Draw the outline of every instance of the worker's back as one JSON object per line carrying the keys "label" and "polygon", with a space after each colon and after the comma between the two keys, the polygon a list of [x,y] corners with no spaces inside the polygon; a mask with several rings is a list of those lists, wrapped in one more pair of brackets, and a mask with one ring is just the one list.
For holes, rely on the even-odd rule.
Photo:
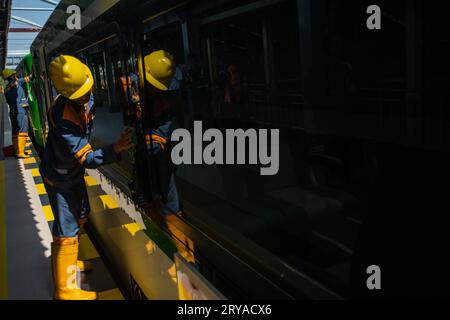
{"label": "worker's back", "polygon": [[85,110],[78,107],[63,96],[59,96],[56,101],[54,106],[49,110],[49,132],[47,141],[40,170],[42,175],[53,183],[63,186],[67,186],[83,178],[85,170],[83,166],[68,146],[66,140],[73,136],[79,137],[81,135],[89,141],[92,124],[92,120],[87,118]]}

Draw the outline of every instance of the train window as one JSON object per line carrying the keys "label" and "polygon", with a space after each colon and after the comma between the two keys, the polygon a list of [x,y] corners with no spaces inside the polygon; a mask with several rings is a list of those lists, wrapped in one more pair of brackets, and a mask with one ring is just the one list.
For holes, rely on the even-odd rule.
{"label": "train window", "polygon": [[[144,56],[158,50],[164,50],[170,53],[174,58],[176,65],[176,71],[168,90],[165,94],[165,99],[169,101],[172,109],[177,111],[179,120],[182,122],[181,97],[180,89],[184,81],[185,57],[181,27],[180,22],[174,22],[162,27],[157,28],[145,33],[143,36],[143,52]],[[149,115],[155,111],[149,108],[145,108],[144,114]],[[148,101],[153,101],[152,97],[148,97]],[[145,94],[149,94],[148,90]]]}
{"label": "train window", "polygon": [[[361,214],[365,205],[360,199],[365,195],[357,194],[358,188],[354,185],[350,187],[352,178],[346,171],[347,161],[355,161],[360,145],[345,141],[330,140],[340,151],[336,156],[322,146],[329,141],[310,135],[300,126],[303,122],[301,75],[299,59],[300,51],[296,1],[288,1],[277,5],[232,17],[203,26],[198,57],[203,60],[196,64],[201,69],[208,67],[211,81],[204,95],[193,95],[193,108],[206,105],[203,109],[203,130],[213,127],[223,130],[230,128],[281,128],[280,149],[280,170],[275,176],[261,176],[258,168],[252,165],[227,166],[223,165],[180,165],[177,169],[177,183],[180,193],[185,201],[253,241],[291,265],[326,283],[335,290],[343,290],[349,283],[353,249],[361,223]],[[355,154],[355,159],[339,157],[347,143]],[[370,144],[367,150],[371,156]]]}
{"label": "train window", "polygon": [[262,21],[258,14],[251,13],[243,16],[234,17],[208,27],[210,45],[211,73],[213,77],[214,90],[213,95],[215,98],[211,115],[214,117],[219,116],[224,119],[235,118],[243,116],[245,112],[246,104],[244,100],[247,99],[248,104],[254,104],[256,99],[260,98],[260,95],[263,100],[267,91],[266,82],[267,73],[265,69]]}
{"label": "train window", "polygon": [[312,52],[316,62],[309,73],[307,83],[307,101],[312,107],[308,109],[308,117],[312,120],[306,123],[308,130],[336,135],[365,136],[392,142],[405,143],[408,139],[404,119],[406,115],[405,95],[407,95],[405,63],[401,62],[406,59],[406,34],[403,22],[405,18],[404,1],[394,3],[387,1],[383,4],[387,16],[382,31],[376,34],[365,28],[356,27],[365,14],[360,12],[365,4],[354,6],[342,2],[330,3],[328,9],[333,18],[329,21],[327,27],[321,12],[317,9],[312,18],[322,24],[313,34],[317,42]]}
{"label": "train window", "polygon": [[106,42],[89,49],[88,59],[95,81],[94,95],[95,99],[95,112],[96,116],[95,129],[95,144],[99,146],[115,142],[120,135],[123,128],[124,120],[124,110],[128,109],[127,100],[122,99],[121,91],[123,88],[118,86],[120,79],[123,75],[122,66],[121,48],[117,38],[114,37]]}
{"label": "train window", "polygon": [[[404,60],[406,37],[404,27],[399,22],[405,20],[405,2],[385,2],[384,8],[391,18],[385,25],[381,36],[354,26],[364,20],[360,14],[339,14],[353,6],[344,2],[323,1],[313,7],[310,13],[314,24],[308,31],[313,39],[311,44],[300,44],[297,1],[286,1],[279,4],[229,17],[200,27],[200,42],[193,60],[200,74],[205,67],[210,74],[191,87],[195,120],[203,120],[203,128],[280,128],[280,170],[275,176],[261,176],[253,165],[181,165],[177,167],[177,186],[183,199],[272,253],[286,262],[341,293],[346,293],[355,279],[361,280],[360,287],[365,284],[362,266],[368,260],[357,248],[367,245],[369,235],[388,243],[387,236],[374,234],[376,227],[386,221],[388,229],[400,221],[400,217],[392,218],[408,198],[408,192],[394,192],[393,185],[404,188],[416,195],[420,194],[419,187],[413,188],[389,175],[398,168],[405,177],[406,172],[395,159],[404,158],[398,148],[385,143],[399,143],[401,126],[405,125],[405,114],[406,68],[398,62]],[[301,70],[301,50],[312,52],[314,59],[311,70]],[[378,60],[370,66],[374,77],[363,76],[373,52],[377,52]],[[381,44],[387,42],[393,47],[387,54]],[[376,254],[383,256],[384,246],[379,245]],[[203,80],[202,94],[195,94]],[[305,84],[300,80],[305,75]]]}
{"label": "train window", "polygon": [[[409,231],[392,231],[407,220],[409,214],[417,221],[428,202],[439,213],[439,202],[425,192],[428,187],[441,194],[432,184],[427,172],[431,170],[437,176],[445,161],[431,162],[423,149],[422,124],[430,114],[420,108],[417,89],[410,79],[416,77],[423,61],[408,54],[422,45],[415,41],[405,25],[412,25],[407,1],[382,1],[385,18],[383,29],[377,33],[355,27],[365,20],[368,1],[358,6],[341,1],[316,1],[310,11],[301,13],[309,16],[311,26],[299,22],[298,0],[287,0],[253,10],[231,10],[222,15],[213,12],[214,19],[201,18],[201,23],[193,25],[189,37],[190,55],[186,55],[180,23],[173,23],[145,33],[142,44],[144,56],[155,50],[163,49],[172,53],[182,72],[181,85],[165,94],[171,105],[181,115],[177,124],[193,132],[193,120],[202,120],[203,132],[209,128],[227,129],[244,128],[280,128],[279,172],[272,176],[263,176],[255,165],[179,165],[176,170],[176,184],[180,195],[187,207],[200,210],[270,252],[275,257],[342,294],[348,294],[350,290],[365,289],[366,269],[372,257],[380,258],[387,268],[393,267],[396,257],[395,250],[402,250],[399,239]],[[430,73],[441,91],[433,99],[443,105],[448,97],[441,70],[436,67]],[[443,47],[448,53],[448,35],[441,35],[443,39],[432,43],[433,50]],[[118,59],[113,68],[114,79],[124,74],[122,63]],[[412,171],[427,183],[420,185],[413,180]],[[307,33],[312,42],[300,43],[300,36]],[[302,56],[312,56],[312,63],[303,63]]]}

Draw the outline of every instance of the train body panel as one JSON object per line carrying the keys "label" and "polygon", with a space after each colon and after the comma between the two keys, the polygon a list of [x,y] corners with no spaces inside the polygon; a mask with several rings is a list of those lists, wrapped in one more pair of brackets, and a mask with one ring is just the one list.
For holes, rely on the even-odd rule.
{"label": "train body panel", "polygon": [[[35,79],[31,77],[31,81],[26,84],[27,88],[28,96],[28,102],[30,110],[31,123],[30,124],[33,131],[32,135],[35,141],[36,148],[40,149],[44,148],[44,142],[45,144],[44,135],[44,130],[42,124],[41,114],[35,92],[33,91]],[[24,66],[25,76],[30,77],[33,73],[32,57],[30,53],[24,57]]]}
{"label": "train body panel", "polygon": [[[159,214],[157,209],[162,197],[161,177],[163,172],[162,160],[146,153],[125,154],[120,162],[89,173],[110,179],[120,191],[117,200],[123,204],[125,213],[93,216],[89,226],[119,275],[125,289],[131,298],[170,299],[184,297],[177,285],[174,253],[178,253],[200,276],[195,278],[211,289],[209,297],[244,298],[306,298],[333,299],[357,297],[378,297],[378,293],[366,289],[367,267],[377,262],[388,270],[386,296],[421,295],[431,285],[424,280],[413,289],[406,279],[416,270],[432,268],[425,262],[427,256],[439,252],[446,235],[432,235],[433,221],[446,222],[442,192],[430,179],[447,170],[449,135],[441,108],[419,109],[426,96],[434,104],[442,104],[446,97],[445,75],[429,74],[433,86],[424,86],[418,94],[416,82],[422,61],[410,53],[420,47],[413,36],[417,8],[414,4],[383,1],[383,5],[399,17],[387,23],[382,37],[354,26],[365,18],[364,3],[349,7],[344,3],[305,0],[245,1],[238,0],[198,1],[80,1],[83,22],[81,30],[65,30],[65,8],[74,1],[62,0],[32,45],[33,69],[37,75],[33,85],[39,103],[33,107],[32,116],[38,144],[44,139],[47,125],[46,114],[56,94],[48,77],[46,66],[58,54],[72,54],[88,64],[95,79],[96,120],[93,145],[98,147],[114,142],[124,126],[149,129],[155,121],[149,90],[144,77],[145,63],[143,57],[155,50],[166,49],[174,55],[182,78],[166,96],[170,104],[178,107],[177,120],[181,127],[193,133],[193,120],[201,120],[205,128],[280,129],[280,173],[264,178],[253,165],[230,166],[201,164],[177,166],[176,177],[184,213],[169,218]],[[414,236],[414,232],[423,233],[430,250],[417,253],[400,239],[422,246]],[[136,120],[136,103],[131,94],[132,89],[137,91],[146,120]],[[417,266],[403,274],[398,269],[402,258],[414,260]],[[428,204],[433,208],[433,219],[418,227]],[[363,76],[374,53],[379,58],[370,70],[373,77]],[[352,18],[340,19],[336,12],[352,12]],[[430,7],[425,13],[427,19],[440,13]],[[391,45],[391,55],[384,53],[385,40]],[[394,63],[408,57],[406,66]],[[407,21],[408,29],[395,21]],[[438,161],[430,160],[429,154],[437,157]]]}
{"label": "train body panel", "polygon": [[45,142],[44,133],[41,116],[42,113],[39,106],[34,90],[34,84],[36,81],[33,77],[29,77],[32,75],[33,71],[32,57],[31,54],[27,54],[18,65],[16,69],[20,76],[30,78],[30,81],[25,83],[24,87],[27,97],[28,106],[29,126],[30,135],[35,145],[37,150],[42,150]]}

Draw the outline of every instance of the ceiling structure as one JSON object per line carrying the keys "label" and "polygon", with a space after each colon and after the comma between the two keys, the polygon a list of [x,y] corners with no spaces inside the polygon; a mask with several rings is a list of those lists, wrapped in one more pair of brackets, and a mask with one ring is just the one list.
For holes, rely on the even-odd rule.
{"label": "ceiling structure", "polygon": [[8,32],[10,22],[11,10],[11,0],[0,0],[0,70],[4,68],[7,54]]}

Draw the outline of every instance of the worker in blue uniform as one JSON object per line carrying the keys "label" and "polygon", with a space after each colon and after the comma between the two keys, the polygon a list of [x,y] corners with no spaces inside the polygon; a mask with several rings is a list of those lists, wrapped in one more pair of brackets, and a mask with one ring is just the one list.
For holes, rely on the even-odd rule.
{"label": "worker in blue uniform", "polygon": [[93,126],[93,102],[92,88],[94,80],[91,72],[86,65],[74,57],[66,55],[61,55],[54,59],[49,66],[49,75],[54,87],[59,94],[56,98],[54,105],[48,110],[49,131],[40,169],[54,216],[52,252],[52,267],[55,286],[55,299],[68,300],[92,300],[97,298],[96,292],[86,291],[79,288],[76,282],[77,269],[85,271],[93,266],[84,261],[78,261],[78,239],[80,228],[86,220],[90,210],[88,196],[84,179],[85,168],[96,168],[102,165],[118,161],[121,153],[132,147],[131,131],[125,131],[116,143],[96,150],[89,143]]}
{"label": "worker in blue uniform", "polygon": [[27,111],[28,105],[28,100],[23,87],[24,83],[29,81],[29,77],[17,77],[16,71],[9,69],[4,69],[2,72],[2,76],[7,82],[4,92],[6,100],[9,106],[9,113],[12,129],[12,141],[15,152],[18,158],[25,158],[28,156],[25,152],[25,148],[28,136],[28,115]]}
{"label": "worker in blue uniform", "polygon": [[159,209],[161,214],[165,216],[180,213],[180,206],[178,194],[175,181],[174,166],[170,159],[170,138],[173,131],[178,125],[174,112],[170,106],[168,101],[162,93],[169,90],[173,78],[176,72],[176,68],[174,60],[171,54],[163,50],[159,50],[151,53],[144,58],[145,68],[145,77],[150,85],[150,98],[152,107],[151,110],[153,126],[146,135],[147,148],[150,153],[157,158],[158,172],[162,198],[162,202]]}

